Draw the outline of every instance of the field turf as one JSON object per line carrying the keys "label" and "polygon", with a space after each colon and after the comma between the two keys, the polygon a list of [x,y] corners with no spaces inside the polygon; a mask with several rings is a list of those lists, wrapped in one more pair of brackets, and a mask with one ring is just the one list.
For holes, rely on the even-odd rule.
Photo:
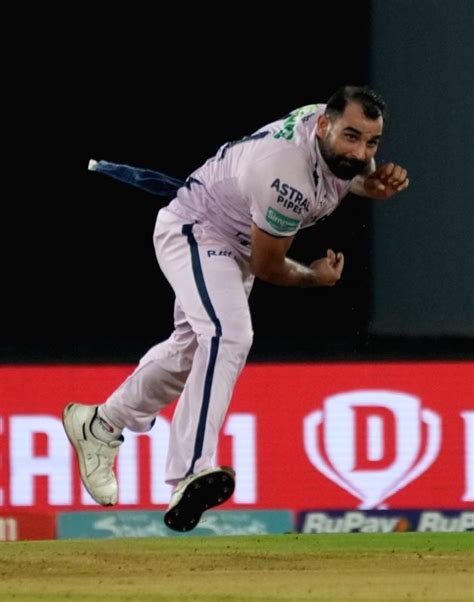
{"label": "field turf", "polygon": [[333,601],[449,601],[474,602],[474,533],[396,533],[389,534],[306,535],[158,538],[119,540],[84,540],[0,543],[0,601],[96,602],[151,601],[188,602],[298,600]]}

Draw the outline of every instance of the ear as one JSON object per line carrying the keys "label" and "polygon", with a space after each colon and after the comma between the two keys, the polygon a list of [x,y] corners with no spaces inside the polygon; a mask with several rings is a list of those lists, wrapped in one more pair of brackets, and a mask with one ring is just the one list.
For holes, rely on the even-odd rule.
{"label": "ear", "polygon": [[317,121],[316,129],[316,133],[319,138],[324,139],[326,136],[328,129],[329,125],[329,121],[328,117],[324,114],[323,114],[321,115],[320,115]]}

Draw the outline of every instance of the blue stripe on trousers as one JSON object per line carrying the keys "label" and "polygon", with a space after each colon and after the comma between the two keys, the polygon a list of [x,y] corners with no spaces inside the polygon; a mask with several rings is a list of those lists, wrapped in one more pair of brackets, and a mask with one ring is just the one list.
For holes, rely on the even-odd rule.
{"label": "blue stripe on trousers", "polygon": [[199,419],[192,462],[186,476],[193,473],[195,464],[202,454],[206,424],[209,406],[215,367],[219,345],[219,340],[222,334],[222,328],[214,309],[206,287],[198,250],[197,242],[192,232],[193,224],[187,224],[182,226],[182,231],[187,237],[190,248],[193,274],[198,290],[199,295],[209,317],[213,323],[215,328],[215,334],[211,339],[211,345],[208,365],[205,377],[202,404]]}

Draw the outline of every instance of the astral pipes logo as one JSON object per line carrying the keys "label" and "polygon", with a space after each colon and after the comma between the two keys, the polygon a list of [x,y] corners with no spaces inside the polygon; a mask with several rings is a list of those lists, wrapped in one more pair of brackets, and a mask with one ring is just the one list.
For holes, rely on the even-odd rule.
{"label": "astral pipes logo", "polygon": [[421,408],[420,400],[415,396],[404,393],[381,390],[361,390],[331,396],[324,401],[323,411],[314,411],[304,419],[304,443],[306,452],[312,464],[327,477],[362,501],[358,508],[365,509],[377,507],[388,497],[415,479],[428,469],[439,453],[441,438],[441,418],[433,411]]}

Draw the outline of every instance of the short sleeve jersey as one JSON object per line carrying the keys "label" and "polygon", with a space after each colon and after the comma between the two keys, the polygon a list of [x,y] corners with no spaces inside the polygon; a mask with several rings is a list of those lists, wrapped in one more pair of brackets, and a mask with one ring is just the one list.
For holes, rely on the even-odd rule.
{"label": "short sleeve jersey", "polygon": [[239,245],[243,255],[250,255],[250,235],[252,223],[270,235],[281,237],[292,236],[301,228],[310,226],[323,217],[333,212],[350,189],[350,181],[339,179],[331,172],[320,153],[316,132],[317,119],[324,111],[326,105],[307,105],[292,112],[284,118],[269,124],[248,137],[222,145],[217,154],[190,176],[168,208],[187,219],[208,222],[233,245]]}

